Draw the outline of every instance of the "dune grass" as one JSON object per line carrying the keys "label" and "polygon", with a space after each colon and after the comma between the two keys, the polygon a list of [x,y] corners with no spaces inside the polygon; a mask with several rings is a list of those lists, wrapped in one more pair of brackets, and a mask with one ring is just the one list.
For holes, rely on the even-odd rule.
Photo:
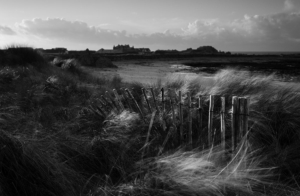
{"label": "dune grass", "polygon": [[[190,80],[171,79],[164,84],[160,82],[153,86],[156,100],[161,100],[160,91],[161,87],[183,91],[183,101],[186,106],[186,92],[190,91],[193,97],[204,96],[204,111],[208,110],[208,94],[214,94],[226,96],[226,112],[230,112],[231,97],[235,95],[250,97],[249,145],[245,149],[242,145],[230,156],[218,146],[203,149],[198,137],[206,138],[207,122],[207,112],[204,116],[203,131],[199,133],[196,116],[193,119],[194,142],[198,146],[190,151],[179,145],[177,134],[174,130],[171,108],[167,105],[165,115],[157,114],[155,118],[148,110],[140,88],[149,88],[139,83],[127,84],[117,77],[112,80],[96,79],[86,73],[78,66],[74,72],[50,65],[40,57],[20,60],[24,65],[9,60],[1,61],[0,74],[0,194],[5,196],[14,195],[160,195],[299,195],[300,170],[299,139],[300,96],[298,87],[289,83],[278,83],[273,76],[254,75],[247,71],[223,70],[208,81],[200,76]],[[146,124],[137,112],[130,112],[126,105],[126,110],[120,113],[113,110],[107,110],[108,114],[105,118],[96,108],[100,106],[98,97],[115,88],[121,93],[120,88],[127,88],[131,90],[145,117]],[[164,149],[160,148],[169,131],[174,131]],[[230,130],[230,116],[226,115],[226,129]],[[153,102],[150,92],[147,96],[152,104]],[[188,111],[184,110],[185,124]],[[33,51],[22,47],[22,51]],[[218,125],[216,137],[218,137]],[[150,128],[151,119],[153,123]]]}
{"label": "dune grass", "polygon": [[[238,179],[237,182],[243,182],[243,187],[233,186],[236,182],[232,180],[227,184],[228,180],[220,184],[232,191],[232,187],[237,188],[232,192],[245,190],[244,184],[248,184],[251,190],[257,186],[261,187],[255,192],[244,194],[256,195],[260,194],[265,195],[297,195],[299,187],[298,154],[298,146],[299,136],[298,128],[300,124],[298,118],[300,106],[299,87],[286,83],[279,82],[271,75],[254,75],[247,71],[227,70],[223,70],[215,75],[214,82],[209,84],[209,88],[203,85],[203,79],[199,78],[187,82],[183,81],[177,81],[166,83],[165,88],[172,87],[178,92],[180,90],[183,92],[191,91],[194,96],[202,95],[206,97],[204,107],[206,112],[208,109],[208,95],[213,94],[225,96],[227,101],[226,111],[230,112],[231,106],[230,104],[232,96],[243,96],[250,97],[251,102],[250,107],[250,117],[249,124],[251,128],[249,134],[249,140],[251,147],[247,153],[256,152],[254,157],[260,160],[259,164],[250,165],[246,170],[252,171],[251,167],[254,166],[259,172],[259,176],[250,179],[257,179],[258,184],[252,185],[245,173],[245,179]],[[171,177],[177,170],[166,173],[164,165],[159,165],[159,169],[160,173],[163,177],[162,184],[168,184],[169,179],[167,177],[171,178],[171,185],[176,183],[172,181],[181,182],[185,181],[178,176]],[[132,191],[136,194],[171,194],[154,189],[140,188],[141,185],[136,185],[138,186],[125,191]],[[162,145],[158,138],[166,136],[163,132],[159,120],[154,124],[155,130],[154,134],[161,135],[156,138],[152,138],[150,146]],[[267,184],[259,183],[260,173],[264,176],[269,173],[259,169],[264,168],[270,172],[267,178]],[[159,91],[163,85],[159,83],[155,86],[156,98],[160,100]],[[216,187],[215,191],[210,187],[207,195],[218,195],[216,189],[225,194]],[[205,195],[207,191],[204,187],[204,192],[194,192],[191,190],[187,194]],[[202,137],[206,137],[207,117],[206,113],[203,132]],[[227,122],[226,127],[230,131],[230,116],[226,115]],[[171,111],[167,110],[166,116],[171,118]],[[225,168],[221,167],[212,171],[219,172]],[[172,151],[164,151],[172,157]],[[166,126],[169,127],[171,122],[166,120]],[[205,184],[195,177],[194,181]],[[179,159],[174,159],[174,164],[178,164]],[[197,124],[197,119],[193,118],[193,124]],[[179,194],[180,191],[176,189],[174,195]],[[194,132],[197,132],[197,126],[194,126]],[[186,105],[186,96],[184,96],[184,104]],[[157,152],[159,149],[149,148]],[[252,159],[245,162],[253,163]],[[174,142],[171,137],[169,143]],[[176,167],[170,163],[172,169]],[[181,184],[179,189],[184,189]],[[189,184],[187,189],[192,188]],[[196,187],[201,187],[199,183]],[[183,117],[187,118],[186,113]],[[182,154],[176,155],[183,156],[184,152]],[[188,176],[182,176],[183,179]],[[146,104],[142,107],[146,108]],[[158,162],[150,162],[156,164]],[[147,184],[147,180],[143,182]],[[241,162],[241,159],[236,162]],[[223,167],[228,168],[228,165]],[[147,171],[152,174],[152,171]],[[149,98],[151,102],[151,96]]]}

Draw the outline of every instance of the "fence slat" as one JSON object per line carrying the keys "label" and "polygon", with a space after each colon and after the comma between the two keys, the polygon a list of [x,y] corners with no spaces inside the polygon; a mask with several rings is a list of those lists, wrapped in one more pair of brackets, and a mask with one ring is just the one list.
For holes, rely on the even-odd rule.
{"label": "fence slat", "polygon": [[184,143],[183,134],[183,109],[182,105],[183,107],[182,98],[182,93],[183,92],[179,91],[179,110],[180,126],[180,136],[179,141],[180,139],[180,144],[183,144]]}
{"label": "fence slat", "polygon": [[170,129],[169,129],[166,137],[162,145],[159,150],[158,155],[159,156],[163,151],[164,150],[167,143],[173,132],[172,128],[174,127],[170,127]]}
{"label": "fence slat", "polygon": [[158,113],[160,112],[158,106],[156,102],[156,99],[155,94],[153,88],[150,88],[151,90],[152,95],[154,104],[156,109]]}
{"label": "fence slat", "polygon": [[243,136],[245,140],[244,148],[246,151],[249,145],[248,144],[248,124],[249,110],[250,100],[249,98],[245,98],[244,101],[244,106],[243,104],[244,108],[243,121],[244,124],[242,125],[244,125],[243,130]]}
{"label": "fence slat", "polygon": [[147,104],[149,112],[152,113],[152,110],[147,96],[146,92],[144,88],[142,88],[142,91]]}
{"label": "fence slat", "polygon": [[114,107],[115,107],[118,112],[118,108],[113,99],[108,91],[106,91],[105,94],[108,99],[109,99],[113,106]]}
{"label": "fence slat", "polygon": [[175,109],[173,103],[172,96],[170,99],[170,103],[172,114],[172,121],[174,126],[176,127],[175,124],[176,126],[176,122]]}
{"label": "fence slat", "polygon": [[237,124],[238,124],[237,118],[238,114],[237,116],[238,108],[238,98],[237,96],[233,96],[232,99],[232,107],[231,122],[231,126],[232,142],[232,152],[234,152],[237,146],[237,132],[238,134],[237,126],[238,128]]}
{"label": "fence slat", "polygon": [[244,135],[247,135],[248,133],[248,123],[249,113],[250,99],[248,96],[246,99],[245,97],[244,106],[244,116],[245,114],[244,119]]}
{"label": "fence slat", "polygon": [[155,116],[157,111],[153,111],[155,112],[152,112],[150,123],[148,129],[147,135],[144,147],[143,148],[142,154],[142,158],[144,158],[145,153],[145,149],[148,154],[148,144],[150,136],[151,131],[153,124]]}
{"label": "fence slat", "polygon": [[126,96],[126,91],[122,88],[120,88],[122,96],[123,96],[125,102],[129,109],[129,111],[133,112],[133,109],[131,105],[129,100],[128,99],[127,94]]}
{"label": "fence slat", "polygon": [[243,135],[245,131],[244,130],[244,117],[245,113],[244,108],[245,110],[244,104],[245,106],[244,102],[245,104],[245,98],[241,97],[239,97],[239,123],[239,142],[241,141],[244,135]]}
{"label": "fence slat", "polygon": [[106,96],[105,98],[102,94],[101,96],[102,100],[104,100],[106,104],[107,105],[113,109],[114,109],[114,105],[113,107],[112,103],[109,102],[106,98]]}
{"label": "fence slat", "polygon": [[96,107],[103,116],[104,117],[106,117],[106,113],[101,109],[102,108],[96,105]]}
{"label": "fence slat", "polygon": [[106,115],[106,110],[105,110],[107,106],[101,98],[100,97],[96,100],[100,103],[100,105],[105,113]]}
{"label": "fence slat", "polygon": [[214,105],[214,101],[215,97],[214,95],[210,95],[209,113],[208,126],[208,145],[210,148],[212,144],[212,140],[213,124],[213,119]]}
{"label": "fence slat", "polygon": [[161,88],[162,98],[162,109],[164,115],[165,113],[165,99],[164,88]]}
{"label": "fence slat", "polygon": [[[167,94],[170,100],[166,100],[166,96],[164,88],[161,88],[162,98],[161,97],[162,106],[160,107],[157,103],[153,88],[150,88],[156,110],[153,109],[147,96],[147,91],[142,87],[142,92],[146,101],[147,105],[143,104],[143,107],[148,107],[148,111],[153,114],[154,110],[158,114],[162,111],[164,112],[160,114],[165,114],[166,108],[170,109],[172,124],[169,128],[169,130],[161,148],[160,154],[174,131],[176,132],[176,138],[178,135],[178,140],[181,145],[186,143],[188,148],[193,147],[194,142],[206,145],[206,144],[210,147],[215,144],[215,136],[218,136],[217,141],[221,138],[221,146],[224,151],[228,146],[226,142],[226,117],[225,97],[221,97],[220,122],[220,138],[218,135],[219,131],[214,128],[214,116],[216,100],[217,95],[209,95],[209,108],[207,132],[207,142],[205,137],[200,137],[203,136],[202,130],[203,128],[203,99],[201,95],[198,98],[198,108],[193,108],[191,92],[187,92],[187,110],[183,110],[185,106],[182,91],[179,91],[179,95],[177,96],[175,91],[168,89]],[[247,146],[248,128],[248,121],[250,100],[249,98],[233,96],[232,99],[231,128],[231,145],[230,149],[234,152],[237,147],[237,145],[244,137]],[[121,111],[125,110],[126,104],[133,111],[131,104],[132,102],[137,109],[141,117],[146,124],[146,120],[142,109],[139,105],[131,92],[127,89],[123,89],[121,88],[119,92],[115,89],[113,89],[114,96],[107,91],[106,91],[104,96],[99,97],[98,105],[94,108],[96,112],[105,117],[111,112],[118,112],[121,108]],[[195,110],[198,125],[199,129],[197,133],[193,133],[193,112]],[[164,118],[160,118],[164,131],[166,128]],[[184,112],[187,112],[187,121],[184,123]],[[176,118],[178,118],[180,123],[179,128],[176,126],[178,122]],[[174,105],[176,98],[178,98],[178,105]],[[186,131],[184,128],[185,123],[188,124]],[[193,140],[193,134],[197,140]]]}
{"label": "fence slat", "polygon": [[137,102],[131,93],[128,89],[125,89],[125,90],[129,96],[130,97],[137,108],[143,120],[146,122],[143,114]]}
{"label": "fence slat", "polygon": [[201,94],[198,98],[198,108],[199,120],[199,124],[198,122],[199,126],[198,136],[198,140],[201,144],[202,139],[201,137],[202,133],[203,121],[202,123],[203,115],[203,106],[202,104],[203,102]]}
{"label": "fence slat", "polygon": [[101,98],[98,98],[98,100],[102,106],[106,106],[106,105]]}
{"label": "fence slat", "polygon": [[221,145],[223,150],[225,151],[226,150],[226,146],[225,135],[226,137],[225,133],[226,135],[225,130],[225,97],[221,97],[221,104],[220,119],[221,123],[220,121],[221,125]]}
{"label": "fence slat", "polygon": [[125,109],[120,99],[119,95],[116,90],[117,89],[113,89],[113,92],[119,105],[121,109],[121,111],[124,111]]}
{"label": "fence slat", "polygon": [[191,93],[189,92],[187,93],[188,101],[188,119],[189,123],[188,138],[188,146],[191,147],[192,147],[192,108]]}

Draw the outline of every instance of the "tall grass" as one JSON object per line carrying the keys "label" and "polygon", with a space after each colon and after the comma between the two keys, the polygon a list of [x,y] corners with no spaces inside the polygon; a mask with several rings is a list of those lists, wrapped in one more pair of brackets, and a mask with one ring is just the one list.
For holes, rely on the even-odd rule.
{"label": "tall grass", "polygon": [[[248,148],[239,147],[233,158],[217,146],[205,150],[194,134],[198,147],[188,152],[183,146],[179,146],[176,133],[172,134],[162,155],[157,156],[169,130],[173,130],[172,113],[168,105],[165,115],[157,115],[152,126],[144,122],[137,113],[126,110],[121,113],[111,110],[105,118],[97,111],[99,96],[112,89],[127,88],[131,90],[138,103],[142,107],[146,122],[151,122],[152,114],[148,111],[140,87],[149,88],[139,83],[129,84],[123,83],[121,78],[116,77],[111,81],[93,78],[78,67],[77,71],[64,70],[44,62],[26,64],[23,58],[24,64],[19,65],[6,63],[0,70],[0,147],[0,194],[5,195],[234,195],[238,193],[242,195],[298,195],[300,178],[298,148],[299,134],[300,96],[298,88],[287,83],[278,83],[272,76],[254,75],[247,71],[224,70],[208,80],[199,76],[191,80],[171,79],[164,84],[160,82],[153,86],[157,100],[161,100],[160,93],[161,87],[174,89],[178,93],[179,89],[184,93],[183,100],[185,105],[187,102],[185,92],[190,91],[193,96],[215,94],[225,96],[227,100],[226,112],[231,111],[230,100],[232,96],[250,96],[250,127]],[[207,128],[207,114],[205,114],[202,135],[204,139]],[[193,132],[199,132],[196,116],[193,120]],[[206,112],[208,107],[208,96],[203,103]],[[230,127],[230,116],[226,115],[228,131]],[[184,122],[187,122],[187,111],[184,111]],[[150,136],[147,141],[148,130],[150,130]],[[148,94],[151,104],[153,98]]]}
{"label": "tall grass", "polygon": [[[7,55],[14,54],[20,58],[18,62],[12,61],[7,56],[0,69],[0,111],[1,139],[0,168],[1,172],[0,191],[1,195],[80,195],[89,191],[107,176],[111,176],[112,180],[119,181],[121,169],[113,161],[113,156],[118,157],[119,143],[114,143],[109,139],[103,140],[101,135],[104,129],[104,118],[89,108],[96,102],[97,93],[104,93],[107,88],[117,88],[121,81],[110,81],[94,78],[82,71],[80,66],[76,67],[77,71],[64,70],[53,66],[44,61],[34,61],[30,57],[28,62],[22,56],[32,51],[34,55],[38,55],[33,49],[20,47],[14,48],[10,47],[5,51]],[[112,155],[112,148],[116,149]]]}
{"label": "tall grass", "polygon": [[[170,86],[175,88],[175,90],[184,92],[191,91],[194,96],[214,94],[225,96],[227,101],[226,111],[230,113],[231,107],[230,103],[232,96],[243,96],[250,97],[251,102],[250,107],[250,125],[249,140],[251,147],[243,157],[229,161],[216,159],[214,163],[206,162],[207,158],[203,159],[197,156],[197,152],[178,152],[172,155],[172,151],[165,153],[169,154],[166,159],[160,158],[150,159],[150,166],[146,171],[146,176],[151,175],[155,180],[160,182],[162,188],[154,188],[148,185],[148,180],[144,180],[142,184],[128,185],[113,188],[112,192],[117,190],[125,192],[129,194],[143,194],[150,195],[154,194],[189,195],[229,195],[233,192],[242,192],[246,195],[295,195],[299,194],[299,176],[298,163],[299,134],[300,96],[298,87],[289,83],[278,82],[273,75],[253,74],[251,72],[232,70],[223,70],[214,76],[214,79],[209,82],[209,87],[201,85],[202,78],[196,78],[191,81],[171,81],[166,83],[165,88]],[[165,137],[160,122],[156,122],[154,134],[161,135],[158,137]],[[237,162],[240,163],[244,162],[248,163],[246,168],[240,171],[234,169]],[[236,174],[242,178],[229,178],[235,172],[246,172],[242,174]],[[158,138],[153,138],[150,145],[154,147],[162,144],[154,142]],[[155,89],[158,96],[160,88],[164,86],[159,82]],[[207,124],[205,119],[203,134],[202,137],[206,137]],[[230,116],[227,114],[227,130],[230,130]],[[186,173],[181,173],[182,167],[192,168]],[[218,164],[222,163],[220,167],[210,167],[210,164]],[[204,105],[207,112],[208,103],[208,95]],[[205,165],[201,169],[197,168],[196,163]],[[213,155],[216,149],[211,149],[208,154]],[[190,159],[187,155],[197,157],[197,159]],[[143,162],[139,166],[144,167],[147,163]],[[167,110],[167,117],[172,112]],[[194,126],[194,132],[198,131],[196,126]],[[156,153],[159,149],[152,148]],[[201,170],[205,174],[199,173],[196,172]],[[185,95],[184,97],[184,104],[186,104]],[[201,155],[208,158],[207,154]],[[100,187],[99,192],[104,191]],[[195,118],[193,124],[197,123]],[[188,115],[184,115],[186,119]],[[156,165],[153,169],[153,164]],[[245,157],[252,157],[249,159]]]}

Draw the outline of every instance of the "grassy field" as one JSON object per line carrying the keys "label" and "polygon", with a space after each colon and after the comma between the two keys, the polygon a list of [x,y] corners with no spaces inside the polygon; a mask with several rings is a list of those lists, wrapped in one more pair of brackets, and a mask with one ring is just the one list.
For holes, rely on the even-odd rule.
{"label": "grassy field", "polygon": [[[200,75],[189,80],[182,78],[168,78],[164,83],[160,82],[147,84],[124,82],[119,76],[110,79],[95,77],[78,63],[71,64],[65,68],[54,66],[47,62],[43,56],[30,48],[16,46],[8,48],[1,54],[0,64],[0,194],[6,196],[59,195],[63,196],[84,195],[88,196],[109,195],[235,195],[291,195],[295,196],[300,194],[300,150],[300,97],[298,85],[287,83],[278,84],[273,75],[261,75],[246,71],[227,69],[222,70],[213,75],[209,81]],[[175,132],[167,143],[168,149],[157,155],[166,136],[164,129],[172,129],[171,112],[168,108],[166,115],[154,118],[150,138],[146,139],[152,115],[148,111],[140,89],[146,88],[153,87],[158,98],[161,87],[181,90],[184,94],[184,104],[186,104],[186,92],[190,91],[193,97],[200,95],[207,97],[204,102],[204,110],[208,109],[208,94],[224,95],[228,101],[226,109],[226,130],[230,129],[230,102],[233,95],[250,97],[249,144],[245,149],[242,143],[234,154],[229,157],[218,145],[204,150],[199,142],[199,147],[189,151],[183,146],[179,146]],[[112,110],[104,117],[99,111],[100,103],[98,98],[106,92],[116,88],[120,94],[120,88],[132,89],[133,94],[145,114],[145,123],[140,117],[138,113],[126,111],[119,113]],[[205,137],[206,123],[204,123],[201,137]],[[194,122],[194,133],[199,130]],[[206,113],[203,119],[208,119]]]}

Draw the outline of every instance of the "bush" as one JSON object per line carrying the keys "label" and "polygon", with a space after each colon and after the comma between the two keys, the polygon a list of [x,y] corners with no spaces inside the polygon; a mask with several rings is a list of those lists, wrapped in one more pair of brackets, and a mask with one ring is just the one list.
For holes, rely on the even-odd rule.
{"label": "bush", "polygon": [[12,46],[8,46],[4,51],[5,58],[4,56],[3,60],[4,59],[3,65],[16,66],[28,66],[29,64],[34,66],[37,68],[42,68],[46,63],[46,62],[42,55],[37,51],[30,47],[19,45],[10,45]]}

